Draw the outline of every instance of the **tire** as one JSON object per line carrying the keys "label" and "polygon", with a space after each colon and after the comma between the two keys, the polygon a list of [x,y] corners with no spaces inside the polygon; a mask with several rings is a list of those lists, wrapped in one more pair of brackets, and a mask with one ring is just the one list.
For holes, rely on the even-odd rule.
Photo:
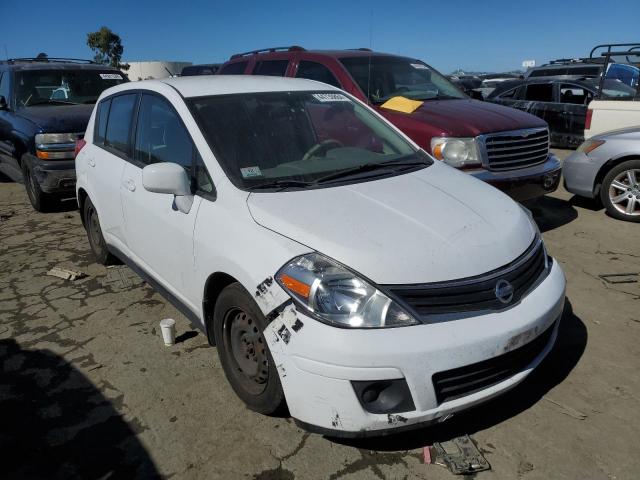
{"label": "tire", "polygon": [[104,265],[109,265],[117,263],[117,259],[109,251],[101,231],[98,214],[91,200],[87,197],[84,203],[82,212],[86,231],[90,247],[96,259],[97,263]]}
{"label": "tire", "polygon": [[239,398],[252,410],[265,415],[277,415],[284,411],[286,403],[278,372],[263,335],[264,329],[267,325],[266,319],[249,293],[238,283],[233,283],[225,288],[218,297],[214,311],[213,326],[219,358],[229,383]]}
{"label": "tire", "polygon": [[640,222],[640,160],[629,160],[617,165],[608,172],[604,177],[600,193],[601,200],[608,213],[616,219],[633,222]]}
{"label": "tire", "polygon": [[43,192],[37,180],[34,176],[33,173],[23,158],[21,164],[22,174],[25,187],[30,202],[35,210],[41,212],[48,212],[55,206],[58,200],[55,195]]}

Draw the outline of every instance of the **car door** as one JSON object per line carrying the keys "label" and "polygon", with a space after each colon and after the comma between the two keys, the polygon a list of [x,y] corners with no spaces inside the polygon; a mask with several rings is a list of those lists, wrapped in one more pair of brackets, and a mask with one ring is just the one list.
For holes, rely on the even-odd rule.
{"label": "car door", "polygon": [[560,118],[558,122],[558,134],[563,138],[563,144],[570,146],[578,146],[584,139],[584,132],[587,108],[593,97],[593,93],[583,86],[569,83],[559,83],[559,100],[561,107]]}
{"label": "car door", "polygon": [[89,183],[90,195],[99,215],[101,228],[107,242],[121,249],[127,246],[124,231],[124,223],[120,195],[120,186],[125,165],[132,155],[131,143],[130,139],[134,115],[139,96],[138,92],[128,92],[108,97],[100,101],[96,110],[93,143],[86,146],[82,157],[84,164],[81,168],[87,171],[87,179]]}
{"label": "car door", "polygon": [[20,172],[16,169],[17,165],[14,160],[15,146],[11,140],[12,120],[13,114],[11,110],[10,99],[10,85],[9,85],[11,74],[9,70],[0,71],[0,95],[5,98],[6,108],[0,111],[0,173],[4,173],[8,175],[12,178],[20,178]]}
{"label": "car door", "polygon": [[197,311],[184,295],[186,285],[193,272],[193,235],[195,220],[202,197],[196,195],[192,206],[188,213],[183,213],[174,206],[174,195],[154,193],[145,190],[142,180],[144,167],[156,162],[172,162],[182,166],[192,176],[194,159],[199,155],[189,134],[178,114],[168,100],[158,94],[144,93],[140,101],[133,143],[134,147],[133,161],[126,163],[122,184],[122,200],[126,237],[132,259],[137,264],[183,303]]}

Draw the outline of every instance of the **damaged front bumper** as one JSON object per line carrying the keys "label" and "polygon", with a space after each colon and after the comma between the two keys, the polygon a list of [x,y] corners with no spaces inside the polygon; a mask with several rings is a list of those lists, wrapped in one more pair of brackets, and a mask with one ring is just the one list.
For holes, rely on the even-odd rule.
{"label": "damaged front bumper", "polygon": [[29,168],[32,172],[42,191],[48,193],[69,193],[73,194],[75,190],[76,179],[75,160],[57,160],[45,161],[30,155],[25,157]]}
{"label": "damaged front bumper", "polygon": [[541,164],[515,170],[499,171],[492,171],[484,169],[480,170],[468,171],[472,176],[490,184],[504,192],[517,201],[522,201],[538,197],[555,191],[558,187],[560,180],[562,168],[560,162],[555,155],[549,154],[547,160]]}
{"label": "damaged front bumper", "polygon": [[[515,306],[507,310],[456,320],[410,327],[357,330],[332,327],[311,319],[291,305],[286,306],[266,328],[265,337],[278,370],[290,412],[297,423],[306,429],[328,435],[347,437],[378,436],[444,420],[452,414],[493,398],[518,384],[536,367],[554,346],[565,297],[565,281],[563,271],[555,261],[547,278]],[[486,366],[486,362],[503,361],[513,362],[516,356],[522,367],[508,376],[461,396],[447,397],[447,381],[455,382],[462,370]],[[371,409],[363,399],[362,384],[385,382],[394,386],[393,395],[405,395],[411,398],[396,398],[388,412],[384,414],[385,402],[379,402]]]}

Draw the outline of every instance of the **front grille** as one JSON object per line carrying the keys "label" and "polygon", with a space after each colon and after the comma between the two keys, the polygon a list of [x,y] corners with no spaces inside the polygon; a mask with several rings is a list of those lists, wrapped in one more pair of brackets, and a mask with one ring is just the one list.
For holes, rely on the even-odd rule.
{"label": "front grille", "polygon": [[546,128],[511,131],[481,136],[481,146],[484,150],[483,155],[489,170],[500,171],[527,167],[545,162],[549,152],[549,134]]}
{"label": "front grille", "polygon": [[465,396],[499,383],[526,369],[544,349],[549,342],[553,333],[555,322],[540,335],[532,341],[512,351],[490,359],[469,365],[437,373],[433,375],[432,379],[436,395],[437,403],[441,403]]}
{"label": "front grille", "polygon": [[[519,301],[547,270],[546,252],[540,239],[536,238],[526,252],[513,262],[483,275],[452,281],[412,285],[389,285],[384,288],[413,310],[420,318],[441,314],[503,309]],[[505,280],[513,286],[513,298],[506,304],[499,300],[496,294],[496,285],[501,280]]]}

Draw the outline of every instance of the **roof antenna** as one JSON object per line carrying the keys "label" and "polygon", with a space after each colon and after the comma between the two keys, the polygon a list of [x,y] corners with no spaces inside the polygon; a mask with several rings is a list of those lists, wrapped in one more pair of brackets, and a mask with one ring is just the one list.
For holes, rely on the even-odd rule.
{"label": "roof antenna", "polygon": [[370,20],[369,43],[368,67],[367,84],[367,102],[371,104],[370,95],[370,89],[371,71],[372,49],[372,27],[373,11],[371,8],[370,15]]}

